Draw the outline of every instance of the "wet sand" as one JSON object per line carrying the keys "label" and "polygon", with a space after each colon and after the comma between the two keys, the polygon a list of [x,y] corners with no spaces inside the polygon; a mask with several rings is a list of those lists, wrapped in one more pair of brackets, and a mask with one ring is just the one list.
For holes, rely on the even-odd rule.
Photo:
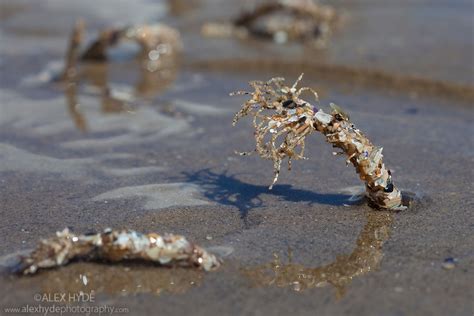
{"label": "wet sand", "polygon": [[[113,15],[106,2],[66,5],[57,0],[43,6],[32,1],[5,1],[1,4],[0,109],[0,157],[1,271],[0,308],[55,303],[35,300],[35,294],[94,292],[95,302],[81,302],[81,306],[105,305],[127,309],[129,315],[212,315],[472,315],[474,308],[474,232],[472,188],[473,146],[473,60],[472,23],[470,2],[415,1],[405,4],[368,5],[364,0],[348,5],[337,2],[336,7],[348,11],[349,23],[332,38],[328,50],[312,51],[297,45],[280,46],[272,43],[244,42],[233,39],[203,39],[198,32],[201,22],[223,19],[239,11],[236,2],[198,1],[190,8],[176,1],[166,15],[167,2],[155,5],[144,0],[124,5]],[[292,83],[302,70],[306,73],[303,85],[317,89],[323,106],[335,101],[351,114],[351,119],[376,144],[384,147],[385,161],[399,187],[416,195],[414,207],[399,213],[375,212],[364,204],[349,201],[361,184],[352,166],[346,167],[343,158],[332,157],[332,148],[316,133],[307,144],[307,161],[296,161],[291,172],[284,170],[274,190],[267,190],[273,177],[271,163],[255,156],[241,157],[233,152],[253,150],[254,142],[249,119],[231,127],[233,114],[245,99],[227,96],[230,91],[246,89],[248,80],[285,76]],[[201,245],[225,254],[223,268],[210,273],[180,268],[165,268],[135,263],[114,264],[76,263],[27,278],[10,275],[7,269],[18,253],[33,248],[38,240],[66,227],[84,233],[109,227],[182,234]],[[182,30],[185,49],[182,64],[161,77],[140,72],[137,62],[120,56],[107,67],[90,65],[82,68],[79,82],[73,91],[47,81],[52,65],[61,64],[73,20],[80,16],[86,19],[90,34],[121,17],[126,24],[161,19]],[[126,106],[118,106],[98,94],[105,85],[131,98]],[[442,268],[446,258],[457,259],[453,269]],[[272,54],[269,61],[262,54]]]}

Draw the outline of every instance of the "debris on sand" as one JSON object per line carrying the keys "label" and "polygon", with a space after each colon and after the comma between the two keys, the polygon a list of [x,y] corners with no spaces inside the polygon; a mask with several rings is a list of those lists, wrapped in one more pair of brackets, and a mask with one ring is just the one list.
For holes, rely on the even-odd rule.
{"label": "debris on sand", "polygon": [[325,5],[316,4],[310,0],[279,0],[281,1],[267,2],[258,6],[252,11],[243,13],[233,21],[229,23],[207,23],[202,28],[202,35],[210,37],[236,37],[241,39],[245,39],[250,37],[259,38],[270,39],[279,44],[285,43],[289,41],[298,41],[312,44],[316,47],[320,48],[324,48],[327,44],[329,38],[340,22],[341,18],[333,7]]}
{"label": "debris on sand", "polygon": [[441,266],[442,266],[443,269],[447,270],[451,270],[455,268],[458,262],[457,258],[449,257],[445,259]]}
{"label": "debris on sand", "polygon": [[[337,105],[331,104],[332,112],[328,114],[300,98],[302,92],[311,91],[319,104],[318,94],[312,89],[307,87],[296,89],[297,85],[302,78],[303,73],[294,84],[290,87],[284,85],[284,78],[273,78],[267,82],[255,81],[250,82],[253,92],[238,91],[230,95],[250,95],[251,99],[244,103],[241,109],[236,115],[233,122],[234,126],[240,118],[249,114],[253,115],[253,124],[255,129],[256,151],[262,158],[272,160],[275,174],[271,188],[278,178],[282,161],[287,157],[289,170],[291,167],[291,160],[304,159],[305,137],[316,131],[323,134],[328,142],[334,147],[343,150],[334,155],[347,154],[346,164],[352,163],[360,177],[366,183],[366,194],[371,204],[377,208],[395,210],[401,210],[407,208],[403,205],[401,192],[392,182],[391,172],[384,165],[382,152],[383,148],[373,145],[365,135],[350,122],[349,116]],[[240,155],[247,155],[251,153],[247,152]]]}
{"label": "debris on sand", "polygon": [[220,266],[221,262],[218,258],[204,249],[190,242],[183,236],[170,234],[160,235],[154,233],[144,234],[131,230],[115,230],[107,229],[103,232],[83,235],[77,235],[71,232],[66,228],[61,232],[57,232],[55,237],[41,240],[38,246],[29,256],[21,257],[19,265],[16,270],[20,273],[26,275],[35,273],[40,269],[57,267],[68,264],[72,260],[82,259],[87,260],[101,260],[113,262],[128,260],[140,260],[158,263],[162,265],[173,265],[196,267],[208,271],[215,270]]}

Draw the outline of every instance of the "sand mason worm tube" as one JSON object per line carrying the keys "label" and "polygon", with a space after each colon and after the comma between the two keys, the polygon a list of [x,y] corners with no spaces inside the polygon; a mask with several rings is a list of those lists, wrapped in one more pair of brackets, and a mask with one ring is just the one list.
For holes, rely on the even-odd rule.
{"label": "sand mason worm tube", "polygon": [[39,269],[52,268],[68,264],[72,260],[82,259],[93,260],[103,260],[113,262],[128,260],[140,260],[158,263],[164,265],[176,264],[177,265],[198,267],[206,271],[217,269],[221,263],[218,258],[204,249],[190,242],[183,236],[170,234],[160,235],[154,233],[144,234],[131,230],[116,230],[106,229],[102,233],[82,235],[75,234],[66,229],[61,232],[57,232],[55,237],[41,240],[37,248],[27,256],[22,257],[19,265],[16,270],[20,273],[27,275],[36,273]]}
{"label": "sand mason worm tube", "polygon": [[250,11],[244,12],[239,16],[230,22],[216,23],[207,23],[203,25],[202,30],[203,35],[210,37],[236,37],[242,39],[252,37],[256,38],[271,39],[275,42],[281,44],[290,41],[297,41],[311,43],[318,47],[325,47],[330,36],[333,31],[340,24],[341,19],[334,8],[330,6],[317,4],[310,0],[294,0],[292,1],[280,0],[278,1],[268,1],[260,4]]}
{"label": "sand mason worm tube", "polygon": [[151,72],[174,66],[182,50],[182,43],[179,31],[171,27],[164,24],[157,23],[155,24],[146,24],[133,26],[114,28],[108,28],[100,31],[98,37],[85,49],[80,58],[83,61],[107,61],[107,50],[125,41],[131,41],[136,43],[141,47],[140,58],[143,62],[143,68]]}
{"label": "sand mason worm tube", "polygon": [[[401,192],[393,183],[390,171],[384,166],[382,148],[373,145],[365,135],[351,123],[348,115],[337,105],[331,103],[332,113],[326,113],[321,109],[316,108],[308,102],[300,98],[301,93],[305,91],[311,91],[319,104],[318,94],[313,89],[306,87],[297,89],[297,84],[301,81],[303,74],[291,87],[285,86],[283,78],[273,78],[267,82],[257,81],[250,82],[253,92],[238,91],[230,95],[250,95],[251,99],[244,103],[241,109],[236,115],[233,122],[234,126],[241,117],[248,115],[253,115],[253,125],[255,129],[256,151],[260,157],[273,161],[275,175],[271,188],[278,178],[282,161],[287,158],[290,170],[292,159],[304,159],[305,137],[316,131],[322,133],[333,146],[342,150],[341,154],[347,155],[347,163],[352,163],[360,177],[365,183],[367,196],[371,205],[379,209],[399,210],[404,209]],[[240,153],[246,155],[251,153]]]}

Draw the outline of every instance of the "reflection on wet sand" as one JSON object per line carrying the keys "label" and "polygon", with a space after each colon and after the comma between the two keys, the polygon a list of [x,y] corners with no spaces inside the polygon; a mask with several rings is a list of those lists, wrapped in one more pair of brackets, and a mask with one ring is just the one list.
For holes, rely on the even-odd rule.
{"label": "reflection on wet sand", "polygon": [[85,132],[87,129],[87,125],[85,117],[79,110],[79,104],[77,100],[77,88],[75,83],[67,82],[66,86],[64,91],[66,99],[66,104],[69,114],[70,114],[75,126],[81,131]]}
{"label": "reflection on wet sand", "polygon": [[346,292],[349,285],[354,277],[363,275],[377,268],[380,264],[383,257],[382,246],[388,240],[393,219],[393,215],[389,212],[375,211],[366,211],[367,222],[357,240],[355,248],[351,254],[337,256],[336,260],[328,265],[312,268],[294,262],[290,251],[288,257],[288,263],[283,263],[277,254],[272,262],[255,267],[243,269],[243,274],[253,282],[255,286],[264,286],[291,287],[298,292],[308,289],[330,285],[335,286],[337,298],[341,298]]}
{"label": "reflection on wet sand", "polygon": [[[65,58],[65,65],[59,80],[66,84],[65,93],[68,109],[77,128],[83,131],[87,131],[87,124],[84,115],[80,112],[77,97],[77,88],[82,81],[87,81],[101,98],[101,113],[109,113],[132,112],[128,102],[133,101],[135,97],[150,98],[168,88],[176,79],[180,52],[182,47],[179,32],[171,28],[161,24],[130,27],[105,29],[100,32],[98,37],[84,52],[80,52],[85,30],[85,22],[79,19],[72,30]],[[118,92],[108,81],[108,67],[110,62],[106,51],[117,45],[122,41],[132,41],[141,48],[136,60],[140,62],[139,69],[139,79],[135,85],[135,92]]]}
{"label": "reflection on wet sand", "polygon": [[177,68],[171,68],[153,72],[140,68],[140,75],[138,80],[132,93],[120,92],[109,85],[108,78],[108,65],[104,64],[89,64],[82,67],[77,79],[66,81],[64,91],[66,99],[66,106],[76,127],[82,131],[87,131],[87,120],[81,111],[78,99],[78,87],[81,81],[87,81],[97,92],[99,96],[101,105],[101,110],[102,114],[129,112],[134,112],[130,104],[136,97],[143,98],[151,98],[165,91],[173,84],[177,77]]}
{"label": "reflection on wet sand", "polygon": [[159,295],[164,292],[175,294],[179,294],[184,293],[188,290],[201,284],[204,276],[204,272],[196,270],[175,267],[169,268],[161,268],[157,269],[154,265],[135,264],[131,263],[126,265],[105,265],[97,263],[90,263],[78,262],[78,263],[40,274],[42,292],[47,293],[91,293],[89,292],[100,293],[130,295],[142,293],[147,293]]}

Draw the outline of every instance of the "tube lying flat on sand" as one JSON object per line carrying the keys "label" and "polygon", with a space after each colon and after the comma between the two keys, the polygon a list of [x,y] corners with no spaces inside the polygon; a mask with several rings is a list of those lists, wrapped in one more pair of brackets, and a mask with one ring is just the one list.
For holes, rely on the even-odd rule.
{"label": "tube lying flat on sand", "polygon": [[24,275],[36,273],[39,269],[52,268],[68,264],[72,260],[82,259],[89,260],[101,260],[113,262],[128,260],[140,260],[158,263],[162,265],[177,265],[195,267],[208,271],[217,269],[221,263],[218,258],[204,249],[190,242],[183,236],[170,234],[160,235],[154,233],[142,234],[132,230],[116,230],[106,229],[102,233],[82,235],[73,234],[66,228],[61,232],[57,232],[55,237],[41,240],[37,248],[29,255],[22,258],[16,271]]}

